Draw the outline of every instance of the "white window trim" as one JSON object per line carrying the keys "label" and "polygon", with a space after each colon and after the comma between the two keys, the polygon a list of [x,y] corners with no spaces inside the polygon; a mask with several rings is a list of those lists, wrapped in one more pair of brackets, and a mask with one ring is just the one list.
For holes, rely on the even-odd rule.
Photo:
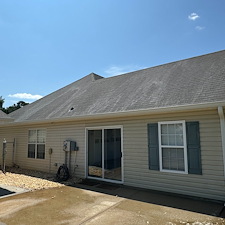
{"label": "white window trim", "polygon": [[[85,163],[85,170],[86,178],[97,180],[101,180],[109,182],[121,184],[124,183],[124,171],[123,148],[123,126],[121,125],[115,125],[113,126],[104,126],[90,127],[86,127],[85,130]],[[114,180],[101,178],[94,177],[88,176],[88,140],[88,131],[91,130],[102,130],[102,139],[104,139],[104,130],[107,129],[121,129],[121,151],[122,155],[121,160],[121,181]],[[104,166],[104,150],[102,156],[103,164],[103,168]],[[102,141],[102,149],[104,149],[104,141]],[[103,175],[103,170],[102,173]]]}
{"label": "white window trim", "polygon": [[[182,174],[188,174],[188,166],[187,149],[186,132],[186,124],[184,120],[180,121],[168,121],[158,122],[158,130],[159,148],[159,155],[160,171],[163,172],[175,173]],[[180,148],[184,149],[184,171],[171,170],[163,169],[162,166],[162,149],[163,147],[174,148]],[[161,125],[164,124],[179,124],[177,123],[182,123],[183,127],[183,146],[166,146],[161,144]]]}
{"label": "white window trim", "polygon": [[[28,155],[27,156],[28,159],[39,160],[45,160],[46,158],[46,140],[47,132],[46,128],[35,128],[37,129],[33,128],[35,129],[28,129],[28,139],[27,150],[27,154],[28,152],[28,145],[31,144],[35,144],[35,156],[34,158],[28,157]],[[29,131],[36,131],[36,139],[37,137],[37,131],[39,130],[45,130],[45,135],[46,133],[45,138],[45,143],[38,143],[37,141],[34,143],[30,143],[29,140]],[[37,157],[37,145],[40,144],[45,144],[45,155],[44,159],[38,158]]]}

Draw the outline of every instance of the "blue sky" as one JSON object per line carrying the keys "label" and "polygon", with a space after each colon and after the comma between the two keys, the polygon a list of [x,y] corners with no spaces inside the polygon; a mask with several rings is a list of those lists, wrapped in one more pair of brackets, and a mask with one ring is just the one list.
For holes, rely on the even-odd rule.
{"label": "blue sky", "polygon": [[225,49],[225,0],[219,0],[109,0],[32,0],[0,0],[0,94],[5,100],[4,108],[21,100],[31,102],[83,77],[93,72],[105,77],[112,76],[136,70],[213,52]]}

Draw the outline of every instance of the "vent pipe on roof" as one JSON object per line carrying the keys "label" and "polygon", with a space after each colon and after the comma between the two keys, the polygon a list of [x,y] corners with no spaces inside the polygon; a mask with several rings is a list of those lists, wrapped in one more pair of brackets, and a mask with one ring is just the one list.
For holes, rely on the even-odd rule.
{"label": "vent pipe on roof", "polygon": [[221,106],[218,107],[218,112],[220,119],[221,134],[222,144],[223,156],[224,172],[224,178],[225,176],[225,121],[223,107]]}

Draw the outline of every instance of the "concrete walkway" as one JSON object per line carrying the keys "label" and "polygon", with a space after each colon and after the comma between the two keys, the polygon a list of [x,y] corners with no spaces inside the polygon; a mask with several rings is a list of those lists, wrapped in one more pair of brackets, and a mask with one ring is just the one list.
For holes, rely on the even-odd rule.
{"label": "concrete walkway", "polygon": [[50,224],[107,225],[139,225],[143,224],[162,225],[174,225],[178,224],[195,225],[220,225],[225,224],[225,220],[219,216],[223,207],[220,203],[196,200],[187,198],[169,195],[164,193],[141,190],[137,190],[132,188],[116,186],[107,184],[83,184],[76,187],[63,187],[25,193],[0,199],[0,224],[14,225],[19,224],[28,225],[43,224],[47,225]]}

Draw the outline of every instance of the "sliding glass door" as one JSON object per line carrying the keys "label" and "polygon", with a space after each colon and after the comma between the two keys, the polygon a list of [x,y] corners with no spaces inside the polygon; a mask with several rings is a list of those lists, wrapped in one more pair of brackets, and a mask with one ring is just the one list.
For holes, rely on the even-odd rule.
{"label": "sliding glass door", "polygon": [[88,174],[89,176],[102,178],[102,130],[88,130]]}
{"label": "sliding glass door", "polygon": [[88,149],[87,150],[88,160],[87,164],[88,170],[88,176],[91,177],[106,180],[118,181],[122,181],[122,144],[121,137],[122,135],[121,128],[102,128],[100,129],[88,129],[87,134],[88,138],[87,139],[88,143],[87,144]]}
{"label": "sliding glass door", "polygon": [[121,147],[121,129],[105,129],[104,132],[104,178],[107,179],[117,180],[121,180],[121,160],[122,156]]}

